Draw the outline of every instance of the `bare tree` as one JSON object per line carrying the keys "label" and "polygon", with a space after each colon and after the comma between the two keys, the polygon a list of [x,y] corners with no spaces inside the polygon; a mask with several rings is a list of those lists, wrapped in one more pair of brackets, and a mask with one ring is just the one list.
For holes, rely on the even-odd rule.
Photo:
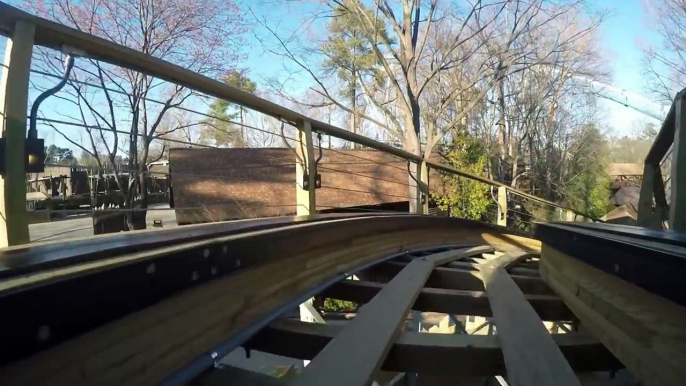
{"label": "bare tree", "polygon": [[649,90],[657,95],[660,101],[671,102],[677,91],[686,86],[686,3],[682,0],[654,0],[645,2],[650,18],[650,24],[662,38],[662,45],[658,47],[648,47],[644,49],[645,61],[645,73],[650,81]]}
{"label": "bare tree", "polygon": [[[574,43],[596,29],[603,16],[584,13],[584,1],[553,2],[541,0],[476,0],[465,2],[401,0],[393,3],[381,0],[373,0],[373,12],[368,12],[360,0],[337,0],[332,2],[337,8],[347,10],[347,17],[355,20],[355,25],[360,27],[382,69],[385,83],[381,86],[370,81],[369,77],[357,77],[371,110],[365,113],[352,111],[335,93],[331,83],[317,67],[313,49],[301,49],[297,35],[282,36],[264,21],[263,26],[272,33],[277,45],[270,48],[272,52],[283,55],[311,76],[317,85],[314,89],[341,110],[359,115],[368,122],[374,123],[390,137],[398,139],[406,151],[428,158],[438,143],[452,130],[463,123],[470,111],[482,103],[492,93],[493,87],[505,77],[550,62],[553,55],[558,52],[573,49]],[[574,33],[568,33],[572,26],[555,21],[572,13],[586,15],[586,20],[575,20]],[[378,32],[378,18],[389,30],[388,36]],[[506,131],[503,120],[501,147],[506,145]],[[541,48],[537,43],[542,37],[552,42]],[[414,196],[414,188],[410,187],[410,195]],[[410,186],[415,183],[410,175]]]}
{"label": "bare tree", "polygon": [[[246,29],[240,10],[233,0],[108,0],[53,0],[28,4],[28,8],[36,14],[176,64],[205,75],[216,76],[225,72],[241,58],[242,34]],[[161,137],[190,126],[182,124],[160,131],[165,115],[195,96],[195,92],[134,71],[79,57],[70,81],[66,99],[73,108],[63,114],[84,125],[91,142],[87,146],[77,145],[100,162],[106,159],[113,163],[121,153],[129,158],[125,169],[130,173],[127,181],[117,169],[114,176],[128,210],[138,206],[144,210],[148,205],[146,172],[151,142]],[[44,71],[60,74],[59,58],[55,52],[44,50],[38,53],[38,66]],[[126,212],[128,229],[145,228],[146,210]],[[97,140],[102,142],[106,150],[104,154],[96,147]],[[60,131],[68,142],[71,137]]]}

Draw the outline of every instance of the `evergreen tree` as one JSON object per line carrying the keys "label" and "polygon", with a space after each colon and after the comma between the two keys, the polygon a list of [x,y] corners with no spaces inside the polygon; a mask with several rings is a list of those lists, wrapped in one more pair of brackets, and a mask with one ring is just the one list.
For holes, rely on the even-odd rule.
{"label": "evergreen tree", "polygon": [[569,179],[563,191],[564,197],[563,204],[576,210],[597,217],[601,217],[608,211],[610,192],[610,178],[608,174],[608,153],[606,141],[595,125],[588,125],[578,135],[572,148],[572,156],[568,165],[568,171]]}
{"label": "evergreen tree", "polygon": [[[361,124],[360,119],[356,114],[362,107],[358,98],[363,92],[359,79],[371,77],[376,85],[383,84],[383,74],[379,67],[378,59],[370,42],[378,41],[377,36],[368,36],[368,30],[359,24],[358,18],[352,17],[349,9],[337,3],[333,8],[333,15],[332,20],[328,25],[328,37],[326,42],[322,47],[322,51],[326,57],[323,66],[327,73],[334,74],[343,84],[338,95],[343,99],[349,101],[349,107],[353,112],[350,118],[350,131],[360,134],[361,130]],[[387,35],[383,21],[378,19],[375,33],[380,38],[390,39]],[[363,8],[370,20],[377,20],[374,13],[367,8]]]}
{"label": "evergreen tree", "polygon": [[[217,146],[244,147],[248,146],[244,125],[245,123],[243,106],[237,106],[223,99],[215,99],[210,105],[207,114],[213,116],[206,121],[201,136],[200,141],[204,143],[212,143]],[[236,70],[231,70],[223,77],[222,81],[227,84],[252,94],[256,92],[257,88],[256,83],[249,78],[245,72]],[[234,121],[238,118],[240,125],[233,124],[226,121]]]}
{"label": "evergreen tree", "polygon": [[[442,194],[435,198],[438,204],[439,209],[449,211],[450,215],[456,217],[479,220],[486,220],[483,216],[493,201],[489,196],[489,186],[480,182],[451,174],[441,176],[443,186]],[[463,132],[454,136],[451,142],[443,152],[444,159],[451,166],[463,171],[479,175],[483,175],[486,168],[487,159],[483,144],[468,134]]]}

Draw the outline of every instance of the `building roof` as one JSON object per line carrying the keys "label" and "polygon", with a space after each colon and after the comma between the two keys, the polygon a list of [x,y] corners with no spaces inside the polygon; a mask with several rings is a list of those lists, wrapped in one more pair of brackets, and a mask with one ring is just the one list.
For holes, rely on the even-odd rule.
{"label": "building roof", "polygon": [[[178,223],[189,223],[286,215],[296,213],[295,155],[291,149],[271,148],[191,149],[174,148],[170,150],[170,168]],[[317,209],[382,204],[409,200],[409,189],[407,161],[385,153],[371,150],[352,150],[324,149],[319,167],[323,187],[317,190]],[[430,185],[434,186],[440,178],[433,172],[430,176]]]}
{"label": "building roof", "polygon": [[617,190],[611,197],[610,202],[615,206],[620,206],[629,203],[637,208],[640,195],[640,187],[636,186],[624,186]]}
{"label": "building roof", "polygon": [[614,177],[619,176],[643,176],[643,165],[636,163],[610,163],[609,166],[609,175]]}
{"label": "building roof", "polygon": [[614,209],[606,214],[602,219],[608,223],[614,224],[633,225],[637,225],[637,213],[636,209],[634,205],[630,203],[626,203]]}

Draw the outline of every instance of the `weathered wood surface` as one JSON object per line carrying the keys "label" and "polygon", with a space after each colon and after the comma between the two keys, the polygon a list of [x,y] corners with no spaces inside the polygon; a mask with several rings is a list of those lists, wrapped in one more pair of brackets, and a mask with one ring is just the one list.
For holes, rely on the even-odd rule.
{"label": "weathered wood surface", "polygon": [[551,247],[544,245],[541,262],[541,272],[544,279],[565,302],[579,318],[582,327],[588,331],[607,347],[644,385],[683,385],[686,374],[686,309],[674,303],[588,265]]}
{"label": "weathered wood surface", "polygon": [[[484,316],[493,316],[485,291],[469,291],[435,288],[422,288],[412,308],[414,310],[440,312],[451,314]],[[322,292],[322,296],[342,300],[353,301],[359,303],[367,303],[383,288],[384,284],[359,280],[361,281],[344,281],[334,284]],[[526,299],[530,302],[542,320],[551,321],[564,321],[575,320],[574,316],[564,303],[561,298],[555,295],[527,295]]]}
{"label": "weathered wood surface", "polygon": [[190,386],[280,386],[285,385],[288,379],[284,379],[236,367],[228,366],[213,369],[202,375],[190,384]]}
{"label": "weathered wood surface", "polygon": [[569,364],[538,316],[521,291],[507,273],[506,268],[514,264],[525,256],[525,253],[509,253],[482,265],[481,271],[497,331],[497,336],[502,348],[506,366],[508,384],[514,386],[545,386],[549,385],[572,386],[581,386]]}
{"label": "weathered wood surface", "polygon": [[459,258],[494,250],[489,245],[448,251],[414,259],[379,292],[358,314],[312,361],[304,370],[302,374],[289,384],[294,385],[305,386],[332,385],[349,386],[370,384],[374,373],[379,370],[381,365],[406,319],[408,313],[434,267]]}
{"label": "weathered wood surface", "polygon": [[[501,250],[537,247],[538,241],[504,233],[495,227],[475,222],[432,217],[402,216],[379,216],[372,219],[346,219],[324,224],[302,224],[218,238],[212,241],[212,251],[221,252],[225,245],[228,255],[252,267],[238,274],[221,277],[192,287],[144,309],[27,358],[0,368],[0,378],[10,384],[33,385],[48,382],[56,384],[143,385],[156,384],[200,354],[212,350],[219,343],[252,326],[278,307],[305,293],[334,275],[354,270],[379,258],[415,248],[451,244],[490,244]],[[42,285],[55,285],[71,278],[103,272],[134,262],[146,262],[161,251],[157,250],[73,266],[21,278],[17,283],[5,283],[5,291]],[[13,323],[21,319],[16,316],[4,320]],[[192,272],[187,272],[188,281],[193,280]]]}
{"label": "weathered wood surface", "polygon": [[[479,271],[454,268],[436,267],[427,280],[425,287],[470,291],[485,291],[484,285]],[[357,275],[366,280],[380,282],[387,282],[404,267],[407,263],[395,261],[389,261],[374,266]],[[522,291],[526,294],[550,295],[554,293],[543,280],[539,277],[510,274],[512,278]]]}
{"label": "weathered wood surface", "polygon": [[[467,375],[484,376],[491,376],[505,373],[505,365],[500,343],[497,336],[453,334],[434,334],[407,332],[400,332],[382,366],[382,370],[400,372],[413,372],[430,375],[463,376]],[[309,323],[293,320],[281,320],[264,329],[248,342],[246,346],[256,350],[310,361],[336,336],[341,332],[344,326],[340,325],[325,325]],[[552,335],[553,339],[576,372],[607,371],[623,367],[606,348],[594,339],[579,333]]]}

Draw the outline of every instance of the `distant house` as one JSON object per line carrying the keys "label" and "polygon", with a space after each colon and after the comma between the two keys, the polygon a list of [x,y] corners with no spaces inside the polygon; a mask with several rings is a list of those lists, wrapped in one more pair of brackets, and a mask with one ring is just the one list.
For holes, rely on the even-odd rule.
{"label": "distant house", "polygon": [[41,192],[47,197],[67,197],[79,194],[88,194],[90,190],[89,188],[87,172],[77,167],[67,165],[63,166],[46,166],[44,172],[36,173],[27,173],[28,188],[27,193],[34,192]]}
{"label": "distant house", "polygon": [[632,163],[611,163],[608,169],[608,173],[612,179],[610,203],[616,207],[622,206],[626,204],[634,208],[638,207],[638,200],[640,193],[640,189],[643,173],[643,165]]}
{"label": "distant house", "polygon": [[[295,154],[291,149],[270,148],[190,149],[176,148],[170,150],[170,168],[177,221],[181,224],[220,221],[237,219],[292,215],[296,213]],[[398,203],[407,203],[409,199],[407,161],[385,153],[369,150],[324,150],[317,170],[321,173],[322,188],[317,190],[317,210],[325,210],[346,207],[371,206]],[[430,175],[430,185],[435,189],[440,179],[433,171]]]}

